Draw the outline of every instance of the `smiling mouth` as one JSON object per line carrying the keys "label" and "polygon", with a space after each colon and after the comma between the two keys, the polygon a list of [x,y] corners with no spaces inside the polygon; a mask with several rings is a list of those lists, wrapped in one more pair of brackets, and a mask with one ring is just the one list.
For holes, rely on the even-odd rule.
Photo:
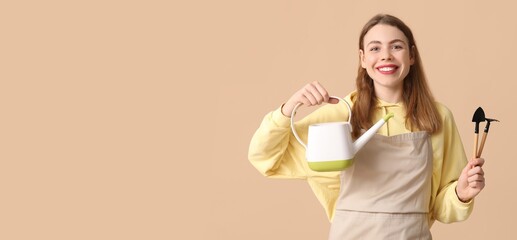
{"label": "smiling mouth", "polygon": [[398,68],[397,66],[380,66],[382,67],[378,67],[377,69],[380,73],[385,74],[390,74],[395,73]]}

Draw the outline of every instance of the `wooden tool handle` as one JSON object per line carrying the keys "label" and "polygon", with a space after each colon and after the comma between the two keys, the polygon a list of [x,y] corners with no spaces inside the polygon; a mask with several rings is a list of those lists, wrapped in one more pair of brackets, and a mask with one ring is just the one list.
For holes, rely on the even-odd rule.
{"label": "wooden tool handle", "polygon": [[474,158],[477,158],[478,142],[478,134],[476,133],[474,137],[473,155]]}
{"label": "wooden tool handle", "polygon": [[476,156],[477,158],[481,157],[481,156],[483,149],[487,136],[487,132],[484,132],[482,138],[481,145],[480,143],[479,151],[478,151]]}

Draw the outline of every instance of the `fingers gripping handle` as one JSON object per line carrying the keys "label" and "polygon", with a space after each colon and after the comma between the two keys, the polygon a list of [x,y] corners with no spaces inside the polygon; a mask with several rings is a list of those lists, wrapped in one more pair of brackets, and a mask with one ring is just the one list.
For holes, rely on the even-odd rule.
{"label": "fingers gripping handle", "polygon": [[[306,149],[307,149],[307,145],[302,141],[298,135],[294,126],[294,117],[298,108],[298,107],[302,105],[302,103],[298,103],[294,108],[291,114],[290,123],[293,134],[299,143]],[[346,105],[349,111],[349,114],[347,122],[350,122],[352,115],[352,113],[350,105],[347,101],[342,98],[334,96],[330,96],[330,98],[333,98],[344,102]]]}

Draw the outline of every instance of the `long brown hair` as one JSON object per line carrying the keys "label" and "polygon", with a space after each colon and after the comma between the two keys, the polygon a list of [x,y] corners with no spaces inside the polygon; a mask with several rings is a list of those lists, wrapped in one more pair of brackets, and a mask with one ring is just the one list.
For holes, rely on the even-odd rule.
{"label": "long brown hair", "polygon": [[[365,24],[361,32],[359,40],[359,48],[364,51],[363,41],[366,34],[374,25],[383,24],[393,26],[399,29],[407,37],[411,55],[415,60],[403,82],[403,86],[402,101],[406,108],[406,128],[413,130],[417,129],[422,131],[426,131],[431,134],[439,131],[441,127],[441,123],[438,111],[435,105],[435,102],[426,80],[417,46],[410,28],[399,19],[393,16],[385,14],[378,14]],[[352,116],[353,136],[358,137],[362,129],[369,129],[372,125],[372,116],[377,104],[377,99],[375,95],[373,80],[359,62],[358,72],[356,80],[356,84],[357,92],[351,97],[354,104],[352,110]]]}

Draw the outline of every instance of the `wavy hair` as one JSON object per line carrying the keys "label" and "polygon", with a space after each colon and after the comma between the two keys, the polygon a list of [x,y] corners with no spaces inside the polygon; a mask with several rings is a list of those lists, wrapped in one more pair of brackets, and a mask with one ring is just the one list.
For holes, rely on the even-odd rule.
{"label": "wavy hair", "polygon": [[[370,29],[376,25],[381,24],[389,25],[397,28],[407,37],[411,55],[414,59],[414,64],[410,66],[409,72],[403,82],[403,86],[402,101],[406,108],[406,127],[412,131],[416,130],[425,131],[431,134],[438,132],[441,128],[441,123],[438,111],[436,107],[434,98],[428,86],[417,47],[411,30],[406,24],[396,17],[386,14],[378,14],[368,21],[362,29],[359,40],[359,48],[364,52],[364,37]],[[356,84],[357,92],[351,97],[354,104],[352,108],[352,116],[353,136],[357,137],[361,134],[361,129],[368,129],[373,125],[372,120],[373,113],[377,104],[377,99],[375,94],[373,80],[359,62],[358,72],[356,80]]]}

